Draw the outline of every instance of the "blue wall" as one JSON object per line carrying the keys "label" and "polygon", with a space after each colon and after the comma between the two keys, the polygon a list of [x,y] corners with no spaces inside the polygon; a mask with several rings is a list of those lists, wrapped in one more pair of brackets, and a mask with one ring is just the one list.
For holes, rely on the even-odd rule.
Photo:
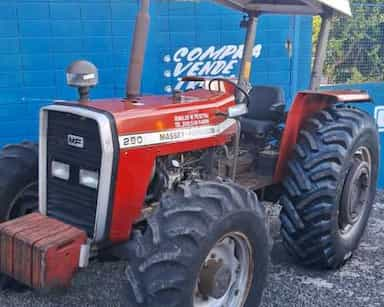
{"label": "blue wall", "polygon": [[[0,145],[25,139],[37,139],[38,111],[41,106],[49,104],[53,99],[70,99],[76,97],[76,92],[65,85],[65,69],[72,61],[82,58],[93,61],[100,69],[100,84],[92,92],[92,97],[110,97],[123,95],[135,15],[138,1],[134,0],[38,0],[1,0],[0,8]],[[238,59],[232,52],[243,42],[244,32],[238,28],[241,15],[228,9],[223,8],[209,1],[161,1],[153,0],[151,10],[151,31],[145,66],[143,90],[148,93],[165,93],[178,84],[177,75],[185,75],[190,70],[207,75],[236,75],[238,68]],[[297,89],[307,87],[309,75],[311,27],[311,19],[306,17],[262,16],[259,23],[257,44],[261,44],[261,51],[257,47],[252,79],[254,83],[283,85],[289,100]],[[224,50],[227,54],[222,53],[201,59],[197,56],[200,49],[195,49],[200,47],[203,52]],[[285,46],[287,39],[293,43],[293,51],[290,56]],[[194,53],[183,56],[185,48]],[[210,65],[216,65],[216,72]]]}

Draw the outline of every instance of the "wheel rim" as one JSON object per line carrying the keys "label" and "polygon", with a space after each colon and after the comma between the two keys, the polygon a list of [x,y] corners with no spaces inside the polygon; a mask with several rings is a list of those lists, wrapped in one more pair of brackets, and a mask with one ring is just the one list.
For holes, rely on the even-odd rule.
{"label": "wheel rim", "polygon": [[364,213],[368,208],[370,194],[372,161],[370,152],[368,148],[362,146],[354,153],[352,165],[347,175],[341,199],[339,217],[339,223],[340,233],[343,235],[347,235],[353,230],[355,225],[357,225]]}
{"label": "wheel rim", "polygon": [[9,219],[12,219],[29,214],[38,210],[38,182],[33,182],[25,187],[24,189],[19,192],[13,201],[11,207],[9,214]]}
{"label": "wheel rim", "polygon": [[222,237],[210,251],[203,264],[196,282],[194,294],[194,307],[220,307],[224,306],[241,307],[245,304],[253,278],[253,261],[251,244],[248,239],[243,233],[233,232]]}

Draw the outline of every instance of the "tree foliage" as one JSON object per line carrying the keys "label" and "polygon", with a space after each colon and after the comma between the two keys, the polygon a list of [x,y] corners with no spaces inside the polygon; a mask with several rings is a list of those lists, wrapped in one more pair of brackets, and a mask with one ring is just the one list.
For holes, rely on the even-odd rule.
{"label": "tree foliage", "polygon": [[[351,83],[373,81],[380,81],[384,80],[384,3],[380,0],[358,0],[353,2],[353,18],[339,17],[335,17],[333,21],[324,72],[327,83]],[[318,35],[320,28],[320,20],[315,17],[313,40],[317,41]]]}

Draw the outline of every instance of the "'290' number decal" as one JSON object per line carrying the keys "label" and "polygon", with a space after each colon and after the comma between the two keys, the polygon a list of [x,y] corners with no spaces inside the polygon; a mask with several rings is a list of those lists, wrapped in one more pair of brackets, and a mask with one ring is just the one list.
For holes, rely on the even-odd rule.
{"label": "'290' number decal", "polygon": [[123,146],[128,146],[139,145],[143,144],[144,141],[142,136],[128,136],[124,138],[122,144],[123,142]]}

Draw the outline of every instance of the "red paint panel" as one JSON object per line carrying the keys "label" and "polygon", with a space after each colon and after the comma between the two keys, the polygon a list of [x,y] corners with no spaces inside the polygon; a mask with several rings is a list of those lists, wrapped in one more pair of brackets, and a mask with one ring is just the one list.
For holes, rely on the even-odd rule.
{"label": "red paint panel", "polygon": [[306,119],[315,113],[325,108],[329,105],[328,97],[319,93],[316,94],[303,92],[298,94],[295,99],[287,118],[286,124],[280,146],[279,157],[276,168],[274,178],[274,182],[277,183],[281,181],[285,175],[286,167],[296,144],[301,126]]}
{"label": "red paint panel", "polygon": [[349,89],[351,90],[329,90],[318,92],[312,91],[308,91],[302,92],[309,95],[319,95],[324,97],[327,96],[329,100],[329,102],[333,103],[337,103],[337,102],[341,103],[343,102],[347,103],[360,102],[367,102],[371,101],[371,97],[370,96],[366,91]]}
{"label": "red paint panel", "polygon": [[115,189],[115,196],[112,215],[112,220],[109,239],[113,242],[126,241],[129,237],[132,225],[140,216],[147,191],[156,157],[202,149],[227,144],[236,131],[236,127],[232,127],[219,136],[193,141],[172,143],[126,150],[120,152],[119,164]]}
{"label": "red paint panel", "polygon": [[[203,113],[208,115],[210,124],[213,125],[220,122],[224,119],[216,115],[217,112],[222,112],[227,111],[228,107],[235,104],[233,96],[223,94],[219,96],[211,96],[215,98],[207,99],[206,101],[198,100],[193,102],[175,103],[171,101],[164,101],[164,105],[153,108],[142,107],[134,112],[130,112],[114,113],[119,135],[133,134],[137,133],[161,131],[165,130],[179,128],[175,126],[175,117],[180,116],[184,116],[192,114],[199,114]],[[155,97],[161,100],[163,98]]]}
{"label": "red paint panel", "polygon": [[141,118],[149,115],[153,115],[153,112],[157,112],[164,113],[169,112],[174,113],[179,111],[181,112],[185,111],[198,110],[202,108],[213,108],[208,105],[214,104],[225,99],[233,96],[231,92],[217,92],[201,89],[182,93],[183,100],[179,101],[171,96],[143,96],[132,99],[120,99],[116,98],[110,99],[99,99],[80,103],[76,101],[70,102],[71,101],[66,102],[70,105],[79,105],[87,106],[107,111],[113,114],[116,119],[133,119],[139,117]]}
{"label": "red paint panel", "polygon": [[115,191],[115,195],[112,214],[112,222],[109,236],[111,241],[116,242],[128,239],[133,222],[140,216],[142,207],[144,202],[150,178],[153,168],[156,154],[154,150],[143,149],[139,150],[122,151],[120,154],[119,165],[116,180]]}
{"label": "red paint panel", "polygon": [[[219,136],[190,141],[180,141],[150,146],[120,150],[119,163],[116,180],[111,226],[109,237],[112,242],[120,242],[128,239],[133,224],[140,216],[156,158],[162,156],[207,148],[226,144],[235,132],[235,127],[229,129]],[[126,110],[121,109],[117,112],[113,109],[109,110],[114,115],[119,136],[138,133],[159,132],[177,128],[175,122],[175,116],[205,113],[209,118],[209,125],[216,125],[226,119],[216,113],[227,111],[228,107],[235,104],[233,96],[227,93],[210,92],[205,90],[199,90],[185,93],[194,101],[190,102],[176,103],[169,97],[143,97],[139,100],[143,105],[132,111],[129,106]],[[111,107],[104,104],[105,107]],[[205,125],[197,125],[200,127]]]}

